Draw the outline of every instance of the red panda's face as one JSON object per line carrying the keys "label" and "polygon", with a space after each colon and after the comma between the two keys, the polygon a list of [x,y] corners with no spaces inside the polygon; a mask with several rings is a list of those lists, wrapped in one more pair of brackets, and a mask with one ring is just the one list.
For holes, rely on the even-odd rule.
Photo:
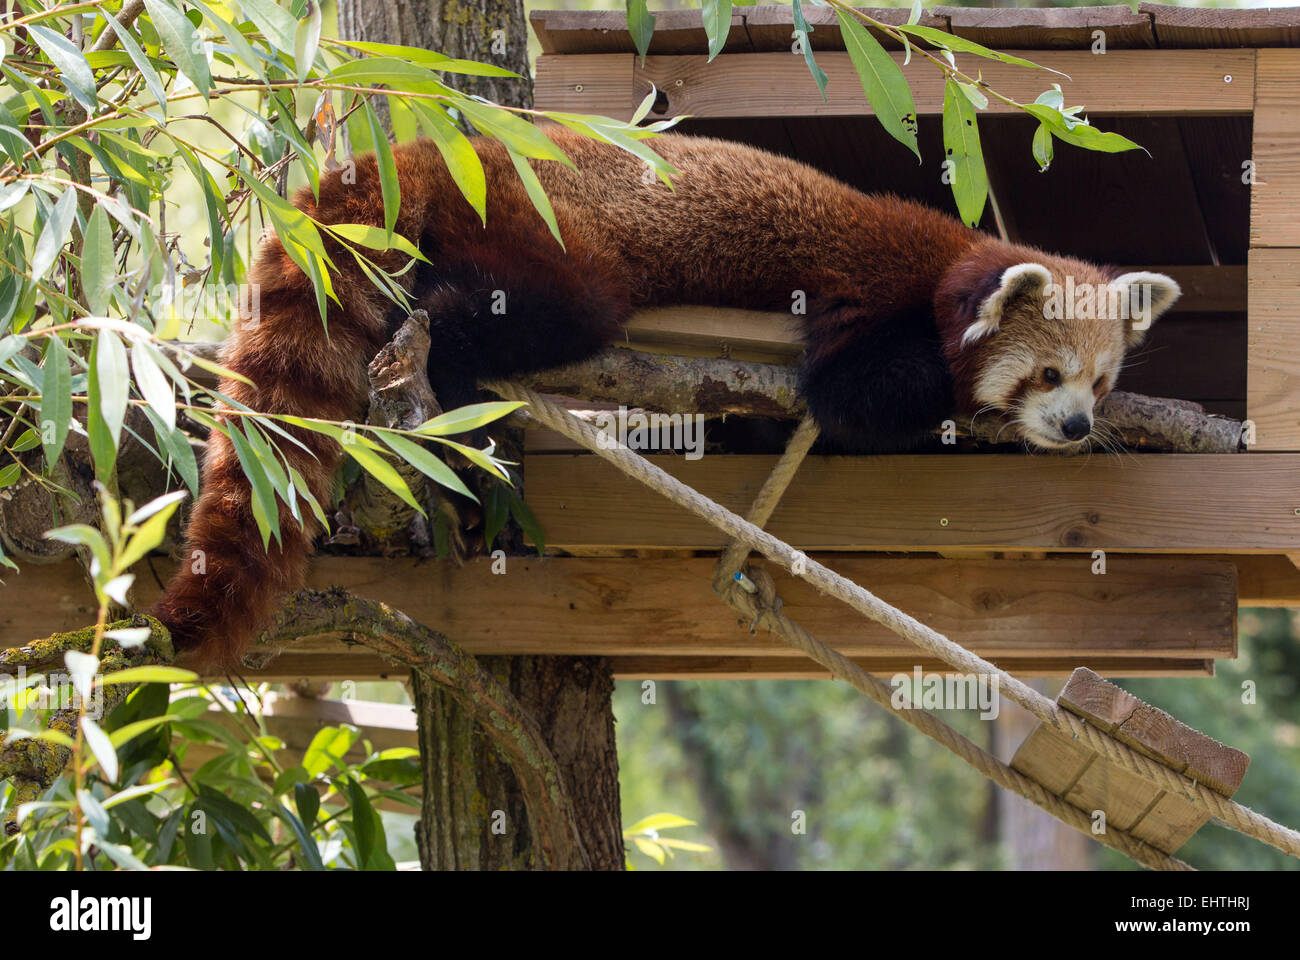
{"label": "red panda's face", "polygon": [[1094,405],[1114,387],[1127,351],[1140,343],[1151,323],[1177,299],[1180,287],[1166,275],[1141,272],[1120,275],[1074,259],[1045,256],[998,269],[995,289],[980,297],[972,319],[961,331],[950,330],[949,351],[967,413],[988,410],[1001,412],[1029,444],[1040,449],[1071,451],[1080,449],[1094,437]]}

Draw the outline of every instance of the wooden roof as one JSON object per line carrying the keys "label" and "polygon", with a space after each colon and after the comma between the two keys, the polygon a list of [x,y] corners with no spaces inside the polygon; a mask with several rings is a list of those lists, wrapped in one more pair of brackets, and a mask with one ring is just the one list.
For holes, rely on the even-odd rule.
{"label": "wooden roof", "polygon": [[[1135,14],[1128,5],[1062,8],[975,8],[938,6],[930,8],[920,23],[999,49],[1088,49],[1093,45],[1093,31],[1105,30],[1107,49],[1142,48],[1275,47],[1300,46],[1300,8],[1222,9],[1191,8],[1143,2]],[[544,53],[621,53],[634,51],[623,12],[534,10],[530,19]],[[790,6],[735,7],[726,52],[763,52],[789,49],[793,24]],[[656,26],[650,49],[651,54],[691,54],[708,52],[700,10],[656,11]],[[804,13],[813,30],[810,39],[814,50],[844,50],[844,46],[833,9],[807,6]],[[907,8],[861,8],[885,23],[905,22]]]}

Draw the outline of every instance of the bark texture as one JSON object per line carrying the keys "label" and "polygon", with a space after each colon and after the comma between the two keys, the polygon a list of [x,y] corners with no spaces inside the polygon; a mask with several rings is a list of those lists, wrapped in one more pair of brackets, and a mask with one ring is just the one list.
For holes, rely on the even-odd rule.
{"label": "bark texture", "polygon": [[[447,690],[416,676],[412,685],[420,733],[424,802],[418,835],[424,869],[533,869],[540,866],[519,785],[476,721]],[[501,680],[538,725],[561,770],[593,869],[624,869],[611,695],[614,685],[607,660],[600,658],[521,657],[486,660],[483,665]],[[446,75],[445,81],[457,88],[509,106],[532,107],[532,96],[527,57],[527,27],[522,0],[339,0],[339,28],[342,38],[416,46],[460,58],[489,63],[514,71],[521,79]],[[501,580],[508,591],[508,574]]]}

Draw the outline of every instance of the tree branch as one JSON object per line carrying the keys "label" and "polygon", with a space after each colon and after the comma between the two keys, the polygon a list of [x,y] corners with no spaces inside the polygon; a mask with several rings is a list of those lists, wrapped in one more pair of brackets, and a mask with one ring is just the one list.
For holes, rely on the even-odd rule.
{"label": "tree branch", "polygon": [[346,640],[362,644],[389,660],[443,686],[468,714],[477,719],[483,732],[511,766],[523,792],[530,826],[543,862],[552,869],[587,869],[588,858],[559,768],[533,718],[521,706],[511,693],[477,662],[444,636],[385,604],[355,597],[338,588],[325,591],[303,590],[288,600],[272,627],[262,636],[264,663],[274,658],[282,647],[304,639],[339,634]]}
{"label": "tree branch", "polygon": [[[742,415],[797,420],[805,410],[797,389],[797,370],[794,366],[649,353],[613,347],[587,361],[517,377],[517,381],[537,391],[588,401],[616,403],[652,411],[703,414],[707,416]],[[1100,404],[1096,416],[1125,448],[1152,452],[1237,453],[1243,449],[1241,421],[1206,413],[1200,405],[1187,401],[1154,397],[1114,390]],[[1017,442],[1005,423],[985,415],[972,430],[969,421],[956,421],[961,432],[986,443]],[[190,344],[187,348],[215,358],[219,345]]]}

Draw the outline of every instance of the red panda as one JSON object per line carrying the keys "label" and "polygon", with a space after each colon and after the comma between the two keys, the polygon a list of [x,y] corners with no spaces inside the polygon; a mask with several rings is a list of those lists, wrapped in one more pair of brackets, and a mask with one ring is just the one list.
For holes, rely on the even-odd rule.
{"label": "red panda", "polygon": [[[1144,325],[1095,314],[1145,293],[1144,321],[1161,314],[1179,294],[1177,284],[1160,274],[1128,274],[993,239],[940,212],[893,196],[864,194],[797,162],[730,142],[677,135],[658,136],[652,146],[679,171],[671,191],[626,152],[560,128],[546,131],[577,167],[535,162],[565,244],[561,249],[537,214],[502,145],[488,138],[474,141],[488,178],[486,226],[461,196],[432,141],[416,141],[393,148],[402,196],[396,231],[418,245],[431,264],[405,274],[410,294],[431,317],[430,382],[445,409],[474,400],[479,379],[502,378],[584,359],[613,341],[633,310],[650,305],[702,304],[787,312],[803,298],[801,389],[810,411],[829,440],[857,450],[886,451],[911,448],[953,412],[993,408],[1013,416],[1025,440],[1039,448],[1077,449],[1089,438],[1094,402],[1112,388],[1126,351],[1141,339]],[[254,410],[346,421],[364,412],[367,363],[391,336],[392,306],[341,250],[331,248],[339,304],[328,307],[328,335],[319,315],[311,282],[290,260],[277,237],[266,237],[250,272],[261,293],[257,323],[240,323],[225,348],[224,363],[256,385],[226,380],[221,391]],[[248,486],[228,439],[215,430],[208,441],[201,494],[188,525],[183,566],[152,611],[172,632],[178,648],[204,666],[230,667],[267,621],[280,595],[300,585],[315,526],[281,513],[282,543],[264,551],[251,511]],[[350,184],[337,172],[322,176],[318,202],[305,190],[294,202],[319,222],[383,225],[381,191],[374,156],[361,156]],[[335,445],[316,434],[303,434],[314,457],[287,446],[286,453],[323,502],[340,455]],[[1052,315],[1050,291],[1093,290],[1093,310],[1076,312],[1069,296]],[[377,255],[385,269],[398,270],[407,258],[396,253]]]}

